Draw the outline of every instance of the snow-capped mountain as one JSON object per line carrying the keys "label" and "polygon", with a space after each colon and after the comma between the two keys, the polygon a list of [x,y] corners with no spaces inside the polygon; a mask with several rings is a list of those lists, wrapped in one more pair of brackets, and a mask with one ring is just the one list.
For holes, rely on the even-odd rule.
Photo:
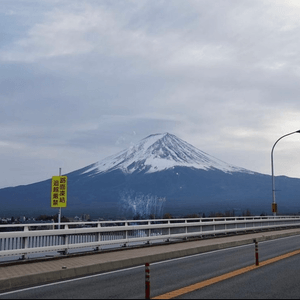
{"label": "snow-capped mountain", "polygon": [[177,167],[185,167],[206,170],[216,169],[228,173],[237,172],[254,173],[248,170],[230,165],[202,151],[173,135],[168,133],[161,134],[154,134],[147,137],[142,140],[137,144],[115,155],[109,157],[93,165],[83,173],[88,173],[92,171],[97,174],[108,172],[119,169],[124,173],[130,174],[136,172],[153,173]]}
{"label": "snow-capped mountain", "polygon": [[[261,174],[228,164],[200,150],[171,134],[166,133],[150,135],[128,149],[94,164],[72,172],[68,174],[68,200],[67,207],[63,212],[68,216],[72,216],[87,213],[96,218],[100,216],[108,218],[131,218],[137,214],[146,217],[150,213],[160,217],[164,211],[179,216],[201,212],[223,212],[227,210],[242,210],[249,209],[255,213],[270,212],[271,202],[271,176]],[[51,179],[45,181],[23,186],[11,188],[0,189],[0,202],[2,214],[13,215],[52,214],[56,213],[50,206]],[[280,211],[294,213],[300,211],[299,197],[300,191],[300,179],[284,177],[276,177],[276,187],[281,191],[277,193],[277,201]]]}

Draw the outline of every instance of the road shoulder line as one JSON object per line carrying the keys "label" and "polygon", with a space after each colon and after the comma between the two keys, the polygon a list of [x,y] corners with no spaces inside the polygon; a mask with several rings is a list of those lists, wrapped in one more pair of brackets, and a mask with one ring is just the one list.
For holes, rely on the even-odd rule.
{"label": "road shoulder line", "polygon": [[206,280],[200,282],[180,289],[167,293],[157,296],[151,299],[170,299],[181,296],[188,293],[198,290],[211,285],[234,277],[248,272],[268,265],[279,261],[290,257],[296,255],[300,254],[300,250],[296,250],[283,255],[278,256],[274,258],[264,261],[259,264],[259,266],[253,265],[239,269],[210,279]]}
{"label": "road shoulder line", "polygon": [[[299,235],[300,229],[294,229],[292,230],[286,230],[270,232],[251,233],[246,235],[233,236],[226,238],[218,238],[214,240],[203,240],[195,242],[187,242],[179,245],[156,246],[152,248],[140,250],[130,249],[120,254],[116,257],[116,253],[110,254],[100,253],[93,256],[93,260],[90,260],[88,256],[83,258],[63,258],[60,260],[48,262],[38,262],[25,265],[1,267],[0,292],[6,292],[14,290],[53,282],[60,281],[117,270],[140,265],[147,263],[152,263],[218,250],[244,245],[253,244],[253,237],[259,242],[292,236]],[[81,262],[81,260],[88,261],[88,264]],[[106,259],[102,259],[105,255]],[[45,264],[46,268],[42,265]]]}

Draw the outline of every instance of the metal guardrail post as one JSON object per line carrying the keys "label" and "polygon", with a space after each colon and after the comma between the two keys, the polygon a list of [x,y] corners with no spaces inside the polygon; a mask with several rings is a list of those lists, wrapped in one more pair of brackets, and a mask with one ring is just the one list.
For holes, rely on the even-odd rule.
{"label": "metal guardrail post", "polygon": [[[101,243],[101,232],[98,232],[97,235],[97,239],[96,237],[97,242]],[[98,245],[95,249],[95,251],[100,251],[101,247],[99,246]],[[98,223],[97,226],[98,229],[101,228],[101,223]]]}
{"label": "metal guardrail post", "polygon": [[[29,239],[30,238],[26,236],[22,238],[22,246],[21,246],[24,251],[28,248]],[[24,260],[28,259],[28,255],[27,253],[23,253],[22,256],[22,260]],[[24,227],[24,232],[28,232],[29,231],[29,227],[27,226]]]}
{"label": "metal guardrail post", "polygon": [[[68,253],[69,237],[69,235],[67,234],[65,235],[64,236],[64,244],[66,248],[64,249],[64,253],[62,254],[67,255]],[[64,229],[69,229],[69,226],[66,224],[64,227]]]}
{"label": "metal guardrail post", "polygon": [[[28,244],[29,238],[27,237],[23,237],[22,240],[22,249],[24,249],[24,251],[28,248]],[[22,260],[24,260],[28,259],[28,257],[27,253],[23,253],[22,256]]]}

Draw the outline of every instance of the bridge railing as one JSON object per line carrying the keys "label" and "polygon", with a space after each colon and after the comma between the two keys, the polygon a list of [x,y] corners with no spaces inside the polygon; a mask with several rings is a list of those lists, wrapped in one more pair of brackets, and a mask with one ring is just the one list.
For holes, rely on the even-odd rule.
{"label": "bridge railing", "polygon": [[30,224],[0,225],[0,256],[8,256],[15,255],[25,257],[32,253],[59,251],[67,254],[70,249],[93,247],[98,251],[102,246],[115,244],[124,245],[131,243],[149,243],[155,240],[186,239],[192,237],[202,237],[202,236],[265,230],[296,227],[300,225],[300,217],[294,216],[266,216],[264,217],[245,217],[211,218],[177,219],[143,220],[109,221],[97,222],[52,223]]}

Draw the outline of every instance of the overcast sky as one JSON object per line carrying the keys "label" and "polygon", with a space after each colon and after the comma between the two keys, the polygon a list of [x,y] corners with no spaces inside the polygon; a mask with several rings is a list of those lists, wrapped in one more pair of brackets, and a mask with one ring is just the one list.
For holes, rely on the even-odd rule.
{"label": "overcast sky", "polygon": [[[91,0],[0,0],[0,187],[14,186],[45,180],[58,173],[59,166],[67,173],[101,160],[126,148],[153,133],[169,132],[202,150],[230,164],[267,174],[271,174],[270,157],[271,149],[275,141],[284,134],[300,129],[300,55],[300,1],[252,0]],[[274,150],[275,173],[293,177],[300,177],[300,135],[296,134],[281,140]]]}

